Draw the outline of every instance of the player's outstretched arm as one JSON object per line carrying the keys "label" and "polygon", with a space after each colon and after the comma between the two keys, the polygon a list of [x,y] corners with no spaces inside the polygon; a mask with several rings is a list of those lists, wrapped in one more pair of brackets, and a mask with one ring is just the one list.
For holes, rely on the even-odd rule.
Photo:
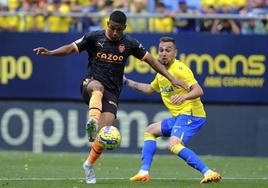
{"label": "player's outstretched arm", "polygon": [[124,84],[131,88],[143,93],[150,95],[154,93],[154,91],[152,87],[148,84],[134,81],[135,80],[127,79],[124,75]]}
{"label": "player's outstretched arm", "polygon": [[195,84],[190,87],[190,91],[187,93],[183,95],[179,95],[177,94],[171,97],[171,101],[170,102],[174,104],[179,104],[185,101],[185,100],[189,100],[194,99],[200,97],[204,94],[202,89],[200,85],[197,83]]}
{"label": "player's outstretched arm", "polygon": [[53,50],[49,50],[43,47],[38,47],[32,50],[36,52],[36,54],[39,54],[47,56],[65,56],[70,54],[76,51],[75,46],[72,42],[71,44],[65,45]]}
{"label": "player's outstretched arm", "polygon": [[176,79],[170,74],[169,73],[165,67],[165,66],[160,63],[153,58],[151,54],[147,54],[145,58],[143,60],[149,64],[150,64],[151,67],[159,73],[166,77],[172,84],[173,86],[178,88],[182,87],[183,88],[189,90],[189,88],[188,84],[180,80]]}

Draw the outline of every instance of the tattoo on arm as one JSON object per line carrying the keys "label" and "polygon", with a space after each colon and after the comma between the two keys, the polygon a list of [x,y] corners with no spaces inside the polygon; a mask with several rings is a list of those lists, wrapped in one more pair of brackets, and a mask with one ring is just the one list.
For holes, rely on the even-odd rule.
{"label": "tattoo on arm", "polygon": [[135,90],[140,91],[139,86],[138,88],[138,83],[134,83],[133,85],[134,89],[137,89]]}
{"label": "tattoo on arm", "polygon": [[148,91],[147,84],[136,82],[132,80],[131,79],[129,83],[129,87],[130,87],[140,92],[144,93],[148,93]]}

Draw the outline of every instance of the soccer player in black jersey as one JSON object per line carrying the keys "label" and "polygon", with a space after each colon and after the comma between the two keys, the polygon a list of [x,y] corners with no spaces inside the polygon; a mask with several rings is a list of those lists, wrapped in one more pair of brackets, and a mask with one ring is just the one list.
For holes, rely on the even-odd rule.
{"label": "soccer player in black jersey", "polygon": [[120,11],[114,11],[110,15],[106,30],[95,31],[87,33],[81,38],[69,44],[60,47],[54,50],[49,50],[43,47],[34,48],[34,51],[38,54],[49,56],[65,56],[75,52],[88,51],[89,70],[88,74],[81,84],[81,93],[84,101],[89,107],[89,119],[86,126],[88,137],[90,142],[94,142],[91,147],[91,150],[88,157],[83,166],[86,173],[86,183],[93,184],[97,182],[92,167],[101,154],[103,149],[99,144],[96,138],[96,132],[103,126],[108,125],[113,125],[115,121],[117,109],[118,99],[123,86],[123,80],[124,68],[127,58],[131,55],[146,62],[147,63],[158,72],[164,76],[176,87],[188,88],[188,85],[184,82],[176,79],[169,74],[164,66],[153,58],[144,48],[141,43],[124,33],[126,26],[126,15]]}

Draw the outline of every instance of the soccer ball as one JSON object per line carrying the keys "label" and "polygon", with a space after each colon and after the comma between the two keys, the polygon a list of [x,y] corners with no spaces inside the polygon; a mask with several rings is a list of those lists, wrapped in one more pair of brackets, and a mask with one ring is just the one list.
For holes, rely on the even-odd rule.
{"label": "soccer ball", "polygon": [[98,134],[98,141],[103,148],[108,150],[112,150],[117,148],[120,144],[121,140],[121,136],[119,131],[116,127],[108,125],[100,129],[100,130]]}

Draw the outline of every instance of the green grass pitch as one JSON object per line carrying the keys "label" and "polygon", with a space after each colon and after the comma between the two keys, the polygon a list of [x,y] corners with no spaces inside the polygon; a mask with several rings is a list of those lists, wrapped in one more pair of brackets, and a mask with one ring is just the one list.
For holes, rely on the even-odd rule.
{"label": "green grass pitch", "polygon": [[185,162],[173,155],[156,155],[153,164],[151,174],[152,179],[150,183],[142,182],[130,182],[128,178],[136,174],[139,169],[140,163],[140,156],[127,154],[110,154],[104,153],[100,160],[96,164],[94,168],[97,179],[97,184],[93,185],[88,185],[84,183],[84,172],[82,168],[82,164],[87,155],[86,153],[46,153],[36,154],[28,152],[14,152],[0,151],[0,188],[52,188],[56,187],[73,188],[84,188],[88,187],[105,188],[146,188],[150,187],[155,188],[198,188],[203,187],[214,188],[268,188],[268,158],[234,157],[226,157],[204,156],[200,158],[213,169],[221,173],[223,177],[222,182],[202,185],[198,184],[202,177],[200,173],[186,165]]}

